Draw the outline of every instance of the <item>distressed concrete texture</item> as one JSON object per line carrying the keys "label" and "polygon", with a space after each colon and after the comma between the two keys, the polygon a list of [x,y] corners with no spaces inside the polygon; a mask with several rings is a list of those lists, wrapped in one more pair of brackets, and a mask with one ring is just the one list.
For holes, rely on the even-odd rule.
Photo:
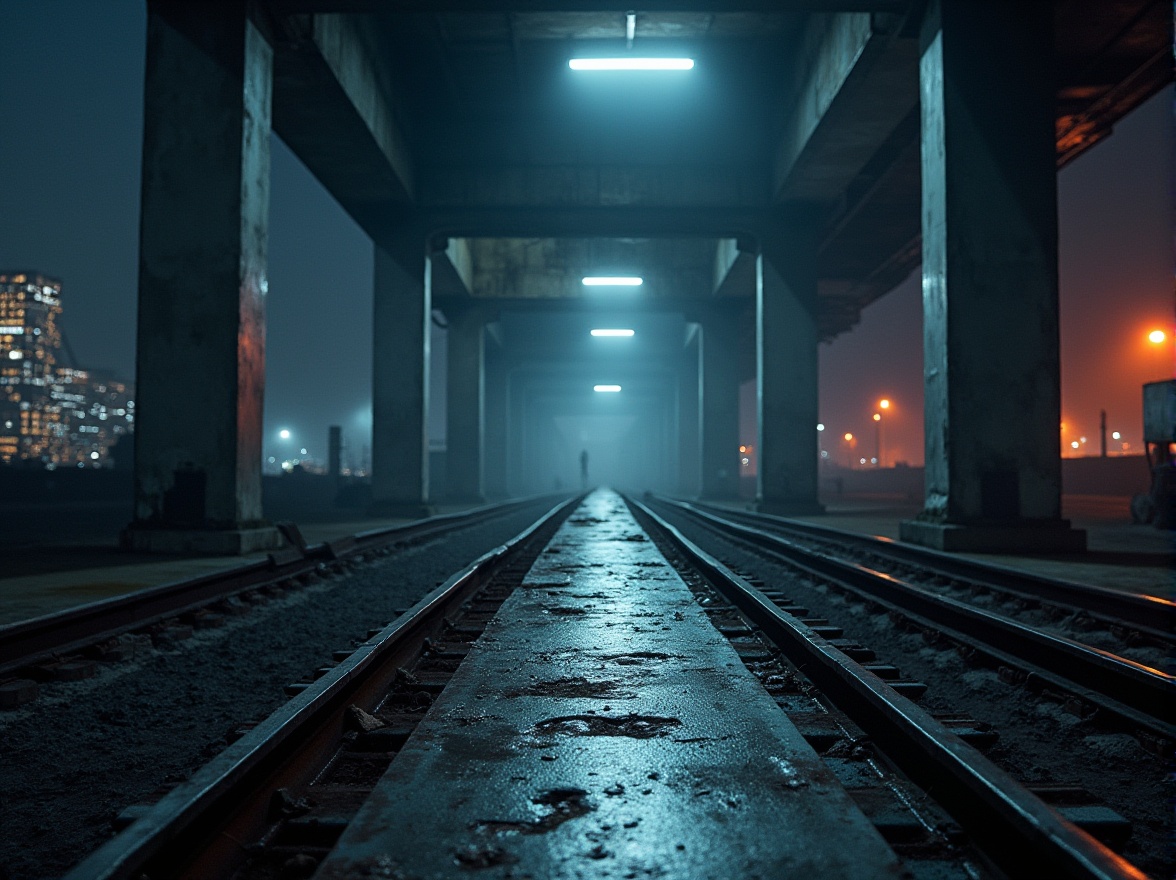
{"label": "distressed concrete texture", "polygon": [[374,876],[467,877],[474,868],[491,877],[600,878],[630,874],[671,878],[795,877],[851,879],[900,876],[895,856],[697,605],[687,587],[650,542],[615,493],[598,490],[565,523],[518,590],[507,600],[316,876],[331,879]]}

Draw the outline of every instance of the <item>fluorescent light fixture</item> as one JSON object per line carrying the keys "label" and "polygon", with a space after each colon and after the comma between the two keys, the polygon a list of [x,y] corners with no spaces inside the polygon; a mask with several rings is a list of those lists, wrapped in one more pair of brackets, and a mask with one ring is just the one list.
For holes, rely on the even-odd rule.
{"label": "fluorescent light fixture", "polygon": [[595,337],[630,337],[634,336],[634,330],[630,329],[591,329],[591,335]]}
{"label": "fluorescent light fixture", "polygon": [[621,391],[621,385],[603,384],[596,384],[593,389],[595,392],[608,393],[616,393]]}
{"label": "fluorescent light fixture", "polygon": [[683,71],[692,69],[695,65],[692,58],[644,57],[603,57],[601,58],[574,58],[569,60],[569,66],[572,70],[593,71]]}
{"label": "fluorescent light fixture", "polygon": [[635,276],[587,276],[582,279],[583,286],[611,286],[632,287],[641,286],[643,283],[643,278]]}

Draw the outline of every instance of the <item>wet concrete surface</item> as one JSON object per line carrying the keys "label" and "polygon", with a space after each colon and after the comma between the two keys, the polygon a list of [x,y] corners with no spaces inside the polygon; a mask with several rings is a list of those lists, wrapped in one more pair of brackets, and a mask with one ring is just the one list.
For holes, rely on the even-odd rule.
{"label": "wet concrete surface", "polygon": [[578,877],[751,878],[755,877],[870,878],[901,876],[896,857],[694,601],[690,591],[639,528],[616,493],[599,490],[565,523],[519,589],[508,599],[315,877],[323,878],[384,877]]}

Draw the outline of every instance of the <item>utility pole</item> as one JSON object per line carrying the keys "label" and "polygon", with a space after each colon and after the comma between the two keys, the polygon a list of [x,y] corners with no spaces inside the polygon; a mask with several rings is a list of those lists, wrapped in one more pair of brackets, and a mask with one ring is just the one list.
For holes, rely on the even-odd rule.
{"label": "utility pole", "polygon": [[1100,410],[1100,456],[1104,458],[1107,457],[1107,431],[1106,410]]}

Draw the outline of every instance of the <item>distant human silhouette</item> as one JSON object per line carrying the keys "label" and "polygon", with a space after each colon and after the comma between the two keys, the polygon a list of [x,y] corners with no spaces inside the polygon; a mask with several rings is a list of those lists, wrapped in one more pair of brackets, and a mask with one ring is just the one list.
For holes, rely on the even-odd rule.
{"label": "distant human silhouette", "polygon": [[581,481],[582,489],[586,490],[588,483],[588,454],[586,450],[582,450],[580,454],[580,461]]}

